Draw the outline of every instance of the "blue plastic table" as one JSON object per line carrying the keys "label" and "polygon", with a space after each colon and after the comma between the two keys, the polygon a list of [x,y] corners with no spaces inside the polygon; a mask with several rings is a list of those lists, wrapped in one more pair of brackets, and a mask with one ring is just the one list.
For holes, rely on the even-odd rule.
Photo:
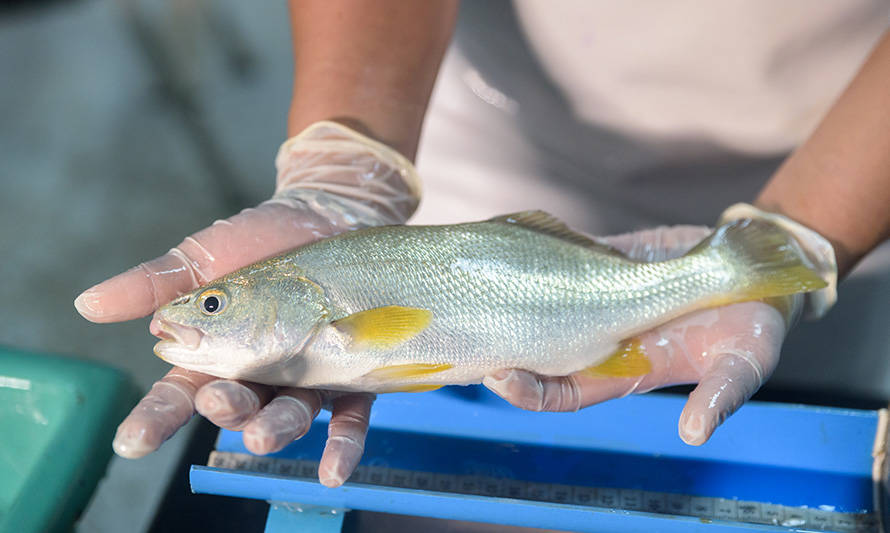
{"label": "blue plastic table", "polygon": [[209,466],[192,466],[192,491],[273,501],[267,525],[269,531],[321,531],[339,531],[345,510],[354,509],[577,531],[709,531],[831,529],[851,531],[875,526],[872,451],[878,424],[878,412],[750,402],[731,418],[704,447],[689,447],[677,437],[677,421],[685,399],[657,394],[634,396],[571,413],[533,413],[511,407],[482,388],[448,388],[432,393],[381,395],[374,406],[365,454],[356,475],[341,488],[328,489],[313,479],[326,435],[326,418],[319,419],[307,436],[269,458],[255,458],[244,449],[239,433],[222,430]]}

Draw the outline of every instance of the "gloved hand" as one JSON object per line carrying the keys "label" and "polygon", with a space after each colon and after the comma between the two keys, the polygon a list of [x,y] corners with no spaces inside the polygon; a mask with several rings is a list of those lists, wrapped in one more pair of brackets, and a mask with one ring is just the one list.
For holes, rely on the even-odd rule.
{"label": "gloved hand", "polygon": [[[367,226],[404,223],[416,208],[420,197],[419,180],[412,164],[393,150],[336,123],[319,122],[282,145],[275,163],[278,170],[276,192],[270,200],[193,234],[167,253],[99,284],[79,295],[74,304],[83,317],[95,322],[116,322],[145,316],[176,297],[214,279],[252,263],[318,239]],[[327,486],[338,486],[351,474],[362,454],[374,395],[332,393],[291,388],[279,388],[247,382],[221,379],[208,375],[175,367],[150,390],[118,428],[113,444],[116,454],[134,459],[152,452],[189,420],[196,410],[220,427],[243,431],[244,445],[257,455],[275,452],[305,433],[323,405],[329,402],[332,410],[328,439],[319,468],[319,479]]]}
{"label": "gloved hand", "polygon": [[[747,302],[697,312],[681,317],[638,336],[644,352],[652,362],[652,371],[644,376],[632,378],[596,378],[582,372],[562,377],[544,377],[520,370],[504,370],[484,379],[484,385],[517,407],[537,411],[572,411],[611,399],[677,384],[697,383],[684,408],[679,421],[679,435],[687,444],[700,445],[707,441],[715,429],[747,400],[769,377],[776,367],[787,328],[801,307],[802,298],[798,296],[771,300],[771,305],[760,302]],[[660,261],[681,256],[711,232],[707,227],[677,226],[658,228],[602,239],[632,258],[645,261]]]}

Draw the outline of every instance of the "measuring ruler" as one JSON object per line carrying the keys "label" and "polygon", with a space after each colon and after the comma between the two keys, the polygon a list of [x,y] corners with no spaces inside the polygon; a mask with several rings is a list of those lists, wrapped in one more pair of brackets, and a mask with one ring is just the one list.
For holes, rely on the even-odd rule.
{"label": "measuring ruler", "polygon": [[[475,475],[457,475],[360,465],[346,483],[376,486],[527,500],[679,516],[689,516],[707,520],[716,520],[771,525],[790,528],[850,532],[870,532],[878,529],[875,514],[837,512],[828,508],[793,507],[759,502],[636,490],[542,483]],[[210,455],[207,466],[229,470],[253,472],[312,481],[317,480],[318,461],[261,457],[242,453],[213,451]]]}

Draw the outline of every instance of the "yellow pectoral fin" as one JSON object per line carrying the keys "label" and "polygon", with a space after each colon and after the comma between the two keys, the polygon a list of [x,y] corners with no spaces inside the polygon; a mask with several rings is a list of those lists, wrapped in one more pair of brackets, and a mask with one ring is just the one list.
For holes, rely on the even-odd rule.
{"label": "yellow pectoral fin", "polygon": [[606,360],[602,363],[585,369],[580,372],[593,377],[634,377],[646,375],[652,370],[652,366],[638,339],[630,339],[623,342],[617,350]]}
{"label": "yellow pectoral fin", "polygon": [[402,365],[395,365],[378,368],[364,375],[364,377],[384,381],[400,381],[427,376],[436,373],[451,369],[454,366],[450,364],[406,364]]}
{"label": "yellow pectoral fin", "polygon": [[403,343],[414,337],[428,327],[432,319],[432,312],[425,309],[397,306],[387,306],[358,312],[333,322],[333,326],[351,337],[350,348],[388,349]]}

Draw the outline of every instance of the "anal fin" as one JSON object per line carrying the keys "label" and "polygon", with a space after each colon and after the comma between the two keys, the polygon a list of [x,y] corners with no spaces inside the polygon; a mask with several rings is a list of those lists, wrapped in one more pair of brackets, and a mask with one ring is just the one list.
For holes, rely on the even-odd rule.
{"label": "anal fin", "polygon": [[645,353],[639,340],[632,338],[622,342],[618,349],[605,361],[597,365],[589,367],[580,372],[592,377],[603,377],[607,378],[616,377],[636,377],[648,374],[652,369],[651,362]]}
{"label": "anal fin", "polygon": [[429,364],[418,363],[414,364],[393,365],[378,368],[364,375],[365,378],[370,378],[382,381],[399,381],[427,376],[433,374],[451,369],[454,366],[450,364]]}
{"label": "anal fin", "polygon": [[420,392],[424,392],[436,390],[443,387],[445,385],[437,384],[417,384],[415,385],[408,385],[391,389],[380,391],[382,393],[405,392],[411,393]]}
{"label": "anal fin", "polygon": [[[391,381],[396,382],[420,378],[424,377],[451,369],[454,366],[450,364],[435,364],[413,363],[415,364],[392,365],[378,368],[364,375],[363,377],[385,382]],[[384,393],[397,392],[423,392],[435,390],[445,385],[440,384],[429,383],[411,384],[397,385],[391,388],[385,388],[380,391]]]}

